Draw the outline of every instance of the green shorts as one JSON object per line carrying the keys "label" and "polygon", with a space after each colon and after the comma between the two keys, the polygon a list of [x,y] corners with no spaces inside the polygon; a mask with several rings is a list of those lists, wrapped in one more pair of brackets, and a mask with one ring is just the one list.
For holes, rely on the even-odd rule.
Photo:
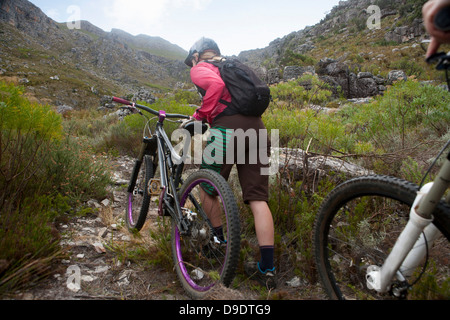
{"label": "green shorts", "polygon": [[[244,202],[248,204],[251,201],[268,201],[269,195],[269,176],[262,174],[261,169],[269,167],[270,151],[270,142],[267,135],[261,135],[259,130],[266,130],[266,129],[260,117],[251,117],[240,115],[234,115],[230,116],[222,116],[215,120],[210,130],[211,135],[203,154],[201,169],[209,169],[219,173],[228,180],[229,176],[234,165],[236,164]],[[208,194],[213,195],[213,187],[204,184],[204,189]]]}

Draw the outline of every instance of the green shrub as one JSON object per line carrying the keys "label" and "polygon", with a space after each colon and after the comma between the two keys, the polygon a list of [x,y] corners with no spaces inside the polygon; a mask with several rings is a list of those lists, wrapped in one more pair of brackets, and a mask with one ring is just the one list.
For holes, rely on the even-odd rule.
{"label": "green shrub", "polygon": [[439,87],[422,84],[413,80],[397,82],[385,92],[383,96],[378,97],[371,103],[364,106],[347,106],[335,115],[344,127],[347,135],[352,136],[355,143],[351,143],[340,150],[346,153],[359,153],[358,146],[364,146],[366,154],[364,166],[382,173],[396,175],[406,171],[401,170],[404,162],[410,157],[420,162],[422,167],[428,166],[429,158],[436,154],[443,144],[450,128],[450,94],[445,90]]}
{"label": "green shrub", "polygon": [[398,61],[393,62],[390,64],[390,68],[394,70],[403,70],[409,76],[414,76],[419,77],[423,74],[425,70],[416,62],[409,57],[408,57]]}
{"label": "green shrub", "polygon": [[334,185],[330,182],[333,178],[321,181],[315,188],[311,188],[311,184],[300,182],[292,182],[286,184],[286,180],[281,178],[288,172],[281,172],[271,185],[271,190],[269,202],[275,225],[275,236],[276,258],[277,268],[280,272],[293,271],[298,275],[312,283],[317,282],[314,259],[312,238],[314,222],[318,208],[326,195]]}
{"label": "green shrub", "polygon": [[317,61],[313,58],[307,55],[302,54],[298,53],[295,53],[291,50],[286,50],[280,62],[280,65],[285,66],[299,66],[297,65],[305,66],[314,65]]}
{"label": "green shrub", "polygon": [[85,109],[83,110],[75,110],[70,112],[64,116],[63,126],[65,131],[72,136],[83,137],[91,139],[94,143],[98,140],[102,139],[104,135],[108,132],[110,126],[114,124],[118,121],[117,117],[109,116],[102,111]]}
{"label": "green shrub", "polygon": [[201,103],[201,99],[199,95],[196,91],[179,90],[174,93],[174,100],[178,102],[183,104],[187,104],[200,105]]}
{"label": "green shrub", "polygon": [[0,206],[13,208],[22,198],[30,195],[39,190],[41,181],[34,178],[43,174],[42,166],[48,159],[48,151],[55,142],[63,136],[62,123],[61,117],[51,110],[50,106],[43,106],[31,103],[23,97],[23,89],[0,81],[0,188],[3,192],[0,196]]}
{"label": "green shrub", "polygon": [[340,119],[311,109],[299,110],[290,110],[285,107],[274,107],[262,117],[268,129],[278,129],[280,138],[280,146],[284,147],[297,148],[317,153],[330,154],[335,150],[340,150],[345,153],[353,143],[353,136],[346,133],[346,127],[341,123]]}
{"label": "green shrub", "polygon": [[136,156],[139,152],[144,130],[145,120],[142,116],[138,115],[125,116],[125,119],[109,127],[102,141],[97,145],[97,149],[115,155],[120,154],[125,155]]}
{"label": "green shrub", "polygon": [[35,195],[25,199],[18,208],[11,212],[6,212],[0,209],[0,260],[5,261],[8,265],[5,271],[0,277],[0,295],[19,289],[25,289],[38,283],[42,279],[50,275],[53,269],[52,265],[55,259],[60,259],[63,255],[59,245],[59,234],[54,225],[55,219],[70,210],[67,199],[59,195],[55,196],[39,196]]}
{"label": "green shrub", "polygon": [[67,136],[64,140],[58,141],[49,152],[49,161],[45,163],[46,188],[52,192],[66,196],[72,204],[79,205],[93,198],[98,199],[104,199],[107,195],[106,187],[111,183],[111,177],[109,163],[103,155],[95,155],[92,147],[85,144],[81,138]]}
{"label": "green shrub", "polygon": [[332,113],[325,113],[308,109],[300,110],[297,106],[304,103],[296,101],[303,94],[302,90],[297,96],[293,82],[277,86],[273,91],[275,100],[263,116],[263,120],[268,129],[279,129],[280,147],[299,148],[310,152],[347,158],[367,168],[380,173],[395,174],[408,172],[401,169],[404,161],[411,157],[423,167],[427,165],[430,153],[435,154],[448,137],[450,125],[450,93],[440,87],[428,85],[412,80],[397,82],[386,91],[383,96],[376,97],[371,103],[363,105],[346,104]]}
{"label": "green shrub", "polygon": [[386,153],[405,148],[410,144],[416,143],[417,140],[413,138],[421,135],[425,138],[431,138],[430,134],[436,139],[448,132],[450,120],[450,94],[441,88],[422,84],[414,80],[396,82],[384,95],[365,107],[356,107],[346,108],[341,115],[348,126],[364,141],[371,141]]}
{"label": "green shrub", "polygon": [[316,76],[307,74],[298,79],[278,84],[270,89],[275,102],[282,102],[287,103],[290,108],[301,108],[310,104],[322,104],[329,101],[332,95],[329,85],[328,85]]}
{"label": "green shrub", "polygon": [[59,195],[57,196],[31,196],[23,201],[20,206],[9,215],[2,216],[0,220],[0,259],[5,259],[9,261],[17,261],[27,254],[33,254],[37,257],[43,257],[52,253],[57,249],[58,234],[53,229],[53,223],[57,217],[70,210],[67,199]]}
{"label": "green shrub", "polygon": [[104,197],[110,180],[108,168],[103,158],[94,156],[81,139],[64,134],[61,116],[49,107],[29,102],[23,95],[23,89],[0,81],[0,188],[2,192],[0,196],[0,260],[5,261],[9,268],[0,276],[0,292],[31,283],[36,279],[49,273],[53,259],[59,255],[58,233],[52,224],[66,213],[75,212],[82,202],[95,197]]}
{"label": "green shrub", "polygon": [[23,87],[17,87],[13,84],[0,81],[0,129],[10,131],[18,134],[22,133],[31,134],[43,140],[59,139],[63,134],[62,127],[62,120],[60,116],[52,110],[50,106],[45,106],[29,102],[23,95]]}
{"label": "green shrub", "polygon": [[399,14],[401,18],[407,18],[408,21],[411,22],[415,19],[421,19],[422,17],[422,8],[424,4],[425,4],[427,0],[407,0],[400,6],[399,10]]}

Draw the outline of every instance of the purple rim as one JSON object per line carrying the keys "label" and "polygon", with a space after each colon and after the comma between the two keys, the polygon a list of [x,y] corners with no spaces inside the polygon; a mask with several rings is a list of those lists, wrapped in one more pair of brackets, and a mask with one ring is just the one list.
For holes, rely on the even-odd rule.
{"label": "purple rim", "polygon": [[128,219],[132,226],[134,226],[135,225],[134,220],[132,214],[132,208],[133,194],[131,193],[129,193],[128,202]]}
{"label": "purple rim", "polygon": [[[206,287],[203,287],[196,284],[191,278],[182,259],[181,249],[180,244],[180,234],[177,226],[175,234],[176,238],[175,240],[176,242],[176,253],[179,266],[183,276],[191,287],[195,290],[201,292],[205,292],[215,285],[214,283]],[[180,202],[180,206],[184,205],[188,194],[189,194],[194,187],[201,183],[205,182],[210,184],[214,187],[216,191],[218,190],[212,181],[204,179],[200,179],[202,180],[197,180],[192,183],[187,189],[183,195]],[[223,204],[223,199],[222,195],[218,191],[218,193]],[[226,213],[226,208],[224,208],[225,212],[226,219],[228,219],[228,215]],[[228,258],[225,254],[225,260]],[[228,220],[227,223],[228,226]],[[227,232],[228,234],[228,229]]]}

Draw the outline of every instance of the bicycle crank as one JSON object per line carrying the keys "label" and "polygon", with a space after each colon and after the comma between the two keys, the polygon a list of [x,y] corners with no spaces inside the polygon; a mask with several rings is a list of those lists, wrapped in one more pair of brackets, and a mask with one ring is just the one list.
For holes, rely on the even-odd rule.
{"label": "bicycle crank", "polygon": [[153,179],[149,181],[148,186],[148,194],[150,194],[152,196],[159,196],[161,193],[161,184],[159,179]]}

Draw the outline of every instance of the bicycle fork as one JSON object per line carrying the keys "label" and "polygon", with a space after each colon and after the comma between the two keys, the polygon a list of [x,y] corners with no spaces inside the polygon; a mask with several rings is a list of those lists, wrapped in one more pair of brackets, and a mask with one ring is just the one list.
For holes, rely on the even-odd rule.
{"label": "bicycle fork", "polygon": [[[368,267],[366,277],[368,288],[383,294],[391,289],[392,280],[395,274],[400,281],[405,281],[405,276],[410,276],[414,269],[422,262],[425,257],[428,247],[431,247],[434,241],[440,234],[439,230],[432,224],[433,218],[431,214],[425,214],[433,212],[448,187],[450,183],[450,161],[445,161],[444,165],[435,181],[427,184],[419,191],[410,212],[410,218],[405,228],[398,239],[391,252],[381,267],[374,265]],[[401,295],[401,291],[393,294]]]}

